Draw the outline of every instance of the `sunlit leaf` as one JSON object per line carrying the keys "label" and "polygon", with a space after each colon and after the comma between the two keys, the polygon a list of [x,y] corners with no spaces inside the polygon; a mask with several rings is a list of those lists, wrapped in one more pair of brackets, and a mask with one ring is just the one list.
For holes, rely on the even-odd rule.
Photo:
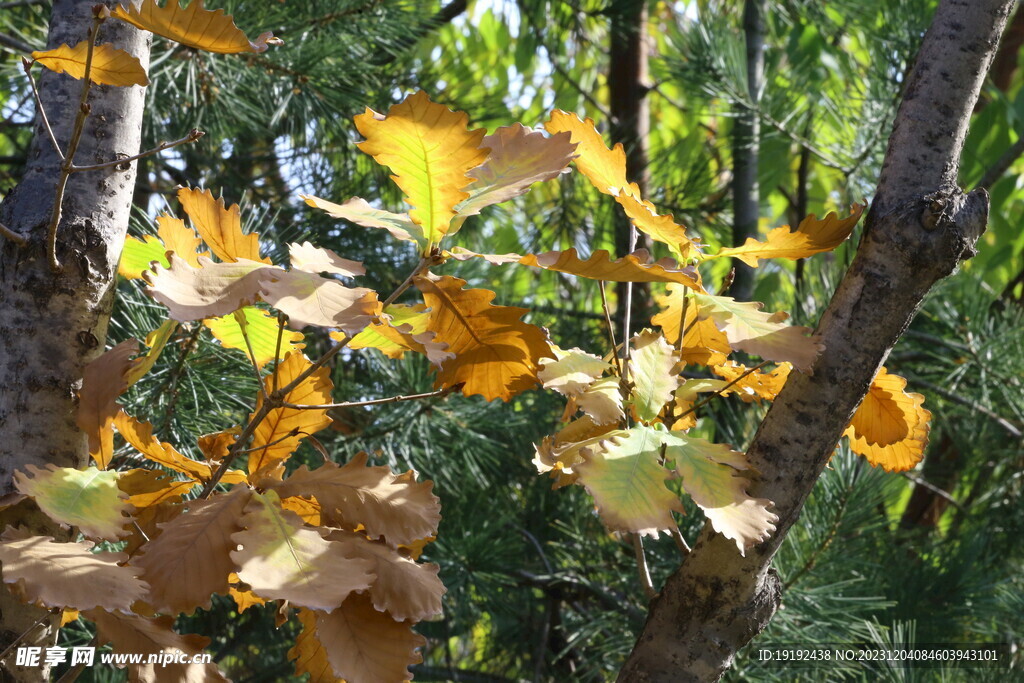
{"label": "sunlit leaf", "polygon": [[651,202],[639,198],[639,188],[633,183],[626,192],[616,194],[616,200],[637,229],[657,241],[668,245],[676,258],[684,261],[692,256],[698,250],[697,246],[687,235],[684,227],[676,223],[672,215],[660,215]]}
{"label": "sunlit leaf", "polygon": [[297,243],[289,244],[290,261],[293,268],[312,273],[322,273],[326,272],[347,277],[353,277],[365,274],[365,269],[361,263],[342,258],[332,250],[316,247],[307,241],[301,244]]}
{"label": "sunlit leaf", "polygon": [[[685,331],[680,358],[687,363],[705,365],[717,365],[725,362],[727,357],[732,351],[727,338],[710,318],[698,319],[698,305],[689,296],[690,289],[680,284],[669,283],[666,295],[656,298],[661,311],[651,318],[652,323],[661,327],[665,337],[671,344],[678,344],[681,330]],[[683,319],[685,305],[685,321]]]}
{"label": "sunlit leaf", "polygon": [[639,420],[648,422],[655,419],[672,397],[679,384],[679,374],[673,370],[678,361],[676,351],[667,343],[662,335],[651,330],[645,330],[631,339],[632,348],[629,361],[629,376],[633,386],[630,403],[635,417]]}
{"label": "sunlit leaf", "polygon": [[215,263],[204,257],[199,257],[200,268],[193,268],[183,259],[171,254],[168,269],[158,266],[144,274],[148,283],[147,292],[150,296],[167,307],[171,318],[180,322],[187,322],[223,316],[258,300],[263,282],[285,271],[259,262],[243,260],[231,263]]}
{"label": "sunlit leaf", "polygon": [[243,234],[239,208],[237,204],[226,207],[223,198],[215,200],[210,190],[202,190],[190,188],[180,188],[177,194],[184,210],[201,237],[217,257],[227,263],[238,261],[250,261],[270,264],[270,259],[260,257],[259,237],[256,233]]}
{"label": "sunlit leaf", "polygon": [[338,204],[310,195],[299,195],[310,206],[323,210],[333,217],[343,219],[365,227],[383,228],[397,239],[416,243],[422,248],[428,244],[421,226],[413,222],[407,214],[398,214],[374,208],[361,198],[355,197],[342,204]]}
{"label": "sunlit leaf", "polygon": [[15,486],[19,492],[34,498],[37,505],[47,516],[58,523],[76,527],[87,537],[113,541],[127,534],[123,527],[128,521],[130,507],[126,501],[127,496],[117,487],[118,473],[113,471],[101,471],[91,466],[84,469],[58,467],[51,463],[44,470],[28,464],[25,468],[27,472],[17,471],[14,475]]}
{"label": "sunlit leaf", "polygon": [[792,367],[789,363],[784,363],[768,373],[750,369],[743,365],[731,361],[717,366],[712,367],[712,371],[719,376],[728,381],[729,387],[723,387],[723,395],[736,394],[745,402],[756,400],[774,400],[784,386]]}
{"label": "sunlit leaf", "polygon": [[[380,320],[370,325],[353,337],[347,346],[353,349],[374,348],[379,350],[391,359],[402,359],[406,351],[413,351],[425,356],[437,367],[455,356],[447,350],[447,344],[436,342],[434,333],[426,330],[430,319],[429,311],[424,304],[411,305],[393,304],[388,306]],[[338,334],[331,333],[333,339],[341,341]]]}
{"label": "sunlit leaf", "polygon": [[343,680],[334,675],[333,667],[329,663],[326,650],[318,638],[316,632],[316,613],[301,607],[296,615],[303,628],[296,638],[295,645],[287,652],[288,660],[295,660],[295,676],[299,677],[309,673],[309,683],[344,683]]}
{"label": "sunlit leaf", "polygon": [[[149,84],[146,71],[137,58],[128,53],[109,44],[96,44],[93,49],[92,61],[90,65],[89,78],[93,83],[125,87],[135,85],[145,86]],[[79,80],[85,77],[89,41],[85,40],[80,42],[73,47],[64,44],[52,50],[31,52],[33,60],[58,73],[65,73],[74,78]]]}
{"label": "sunlit leaf", "polygon": [[554,390],[566,396],[574,396],[584,391],[607,370],[611,367],[609,363],[593,355],[576,348],[567,350],[551,345],[555,359],[542,359],[538,377],[545,388]]}
{"label": "sunlit leaf", "polygon": [[290,271],[266,270],[260,283],[262,299],[288,316],[290,324],[300,329],[311,325],[330,328],[335,327],[353,334],[364,328],[379,313],[380,305],[374,292],[365,288],[348,288],[335,280],[301,270],[294,269]]}
{"label": "sunlit leaf", "polygon": [[529,254],[521,258],[520,263],[530,266],[579,276],[596,280],[619,282],[676,282],[701,291],[699,276],[694,268],[682,268],[673,259],[667,258],[651,263],[649,253],[642,249],[613,261],[606,250],[595,250],[587,260],[580,259],[575,248],[563,251],[554,251],[541,254]]}
{"label": "sunlit leaf", "polygon": [[194,0],[186,7],[182,7],[179,0],[166,0],[165,6],[160,7],[155,0],[135,0],[129,4],[116,5],[111,11],[112,16],[130,23],[138,28],[151,32],[187,46],[214,53],[231,54],[248,52],[259,53],[266,51],[269,45],[279,42],[271,32],[262,33],[254,42],[250,42],[245,35],[221,9],[205,10],[203,0]]}
{"label": "sunlit leaf", "polygon": [[853,430],[854,438],[863,439],[870,445],[887,446],[901,441],[910,436],[919,419],[915,395],[905,392],[907,382],[904,378],[887,372],[886,368],[882,367],[875,376],[862,402],[854,414],[850,424]]}
{"label": "sunlit leaf", "polygon": [[196,481],[208,481],[212,475],[211,469],[208,464],[195,461],[181,454],[169,444],[161,442],[153,436],[151,423],[141,422],[121,411],[115,416],[114,424],[118,431],[131,446],[148,459],[155,463],[186,475]]}
{"label": "sunlit leaf", "polygon": [[166,320],[156,329],[147,336],[145,342],[149,349],[146,354],[134,360],[132,366],[125,374],[126,385],[131,386],[149,372],[161,355],[167,343],[173,334],[178,328],[178,323],[173,320]]}
{"label": "sunlit leaf", "polygon": [[578,116],[557,109],[552,112],[550,119],[545,125],[546,130],[553,135],[564,132],[570,132],[572,142],[577,144],[576,151],[578,155],[574,162],[579,170],[589,179],[596,189],[605,194],[612,195],[629,184],[626,175],[626,155],[621,143],[616,143],[610,151],[591,119],[580,120]]}
{"label": "sunlit leaf", "polygon": [[619,377],[609,376],[595,381],[582,393],[574,398],[576,405],[595,421],[595,423],[602,425],[616,423],[624,417],[623,403]]}
{"label": "sunlit leaf", "polygon": [[78,393],[78,409],[76,415],[76,425],[87,435],[90,455],[101,470],[106,468],[113,454],[113,420],[120,408],[116,401],[117,397],[128,388],[127,375],[132,368],[131,357],[138,353],[138,340],[129,339],[108,350],[84,367],[82,386]]}
{"label": "sunlit leaf", "polygon": [[867,459],[870,464],[881,467],[889,472],[911,470],[922,460],[929,439],[931,412],[923,408],[924,397],[919,394],[907,394],[913,398],[915,411],[915,423],[907,437],[897,442],[887,445],[875,445],[868,442],[865,438],[857,436],[851,424],[843,434],[848,437],[851,450]]}
{"label": "sunlit leaf", "polygon": [[[278,331],[278,318],[262,309],[252,306],[246,306],[230,315],[205,320],[204,324],[209,328],[215,338],[226,348],[238,349],[248,355],[248,348],[245,341],[245,335],[249,338],[255,356],[254,360],[260,367],[274,360],[277,351]],[[290,352],[300,351],[305,347],[303,334],[285,327],[281,335],[280,354],[282,358]],[[238,314],[244,315],[245,333],[244,337],[240,321],[236,318]]]}
{"label": "sunlit leaf", "polygon": [[760,259],[783,258],[795,260],[834,249],[849,237],[862,214],[864,206],[855,204],[849,217],[841,219],[833,211],[823,219],[819,219],[813,214],[804,219],[794,231],[787,225],[772,229],[764,242],[749,237],[742,246],[721,248],[714,257],[735,257],[752,267],[758,267]]}

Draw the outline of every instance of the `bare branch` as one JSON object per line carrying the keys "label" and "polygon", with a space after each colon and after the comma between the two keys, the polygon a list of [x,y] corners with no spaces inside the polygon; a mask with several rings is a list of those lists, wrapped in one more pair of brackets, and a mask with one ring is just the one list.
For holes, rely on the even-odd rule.
{"label": "bare branch", "polygon": [[305,404],[297,404],[282,402],[282,406],[290,408],[303,410],[312,409],[329,409],[362,407],[425,399],[445,396],[462,388],[461,383],[440,390],[412,395],[402,395],[372,400],[315,405]]}
{"label": "bare branch", "polygon": [[9,240],[22,247],[26,246],[28,242],[26,238],[8,228],[0,222],[0,235]]}
{"label": "bare branch", "polygon": [[139,159],[154,155],[167,149],[184,144],[193,142],[204,136],[205,132],[197,129],[193,129],[185,136],[177,140],[169,142],[162,142],[156,147],[147,151],[128,157],[98,164],[82,166],[72,165],[70,171],[73,173],[97,170],[129,163]]}

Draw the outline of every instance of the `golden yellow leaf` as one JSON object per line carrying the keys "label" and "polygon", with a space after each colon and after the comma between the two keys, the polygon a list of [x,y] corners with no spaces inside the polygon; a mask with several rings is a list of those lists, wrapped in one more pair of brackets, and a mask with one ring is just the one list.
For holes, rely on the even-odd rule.
{"label": "golden yellow leaf", "polygon": [[[681,326],[685,333],[679,358],[689,364],[712,365],[723,364],[732,351],[727,338],[710,318],[698,319],[698,306],[692,299],[687,300],[689,289],[682,285],[670,283],[664,296],[658,297],[657,303],[663,309],[651,318],[651,322],[661,327],[665,337],[671,344],[678,344]],[[683,319],[685,301],[685,322]]]}
{"label": "golden yellow leaf", "polygon": [[217,257],[227,263],[244,260],[270,264],[270,259],[260,257],[259,237],[256,233],[243,234],[239,206],[234,203],[227,209],[223,198],[215,200],[211,191],[187,188],[180,188],[177,194],[178,198],[196,230]]}
{"label": "golden yellow leaf", "polygon": [[322,519],[321,508],[319,504],[316,500],[310,500],[304,497],[298,496],[292,496],[281,500],[280,504],[283,509],[293,512],[299,516],[305,524],[312,526],[320,526]]}
{"label": "golden yellow leaf", "polygon": [[789,363],[783,363],[770,372],[753,371],[746,375],[748,368],[743,365],[731,361],[712,367],[712,371],[730,384],[723,392],[723,395],[738,394],[744,402],[750,402],[756,400],[773,400],[782,389],[792,368]]}
{"label": "golden yellow leaf", "polygon": [[541,358],[548,354],[546,335],[541,329],[519,320],[527,309],[491,305],[495,292],[481,289],[463,290],[466,281],[448,276],[435,279],[419,276],[415,281],[431,311],[428,330],[435,333],[435,339],[446,344],[455,357],[442,365],[435,382],[436,389],[463,383],[462,393],[467,396],[480,395],[489,400],[500,398],[505,401],[533,386],[536,381],[536,368]]}
{"label": "golden yellow leaf", "polygon": [[295,645],[287,652],[288,660],[294,660],[296,667],[295,674],[297,678],[309,673],[309,683],[346,683],[335,675],[327,657],[327,651],[317,637],[316,630],[316,613],[301,607],[298,611],[298,619],[302,626],[302,630],[296,638]]}
{"label": "golden yellow leaf", "polygon": [[166,320],[157,328],[147,335],[145,342],[149,349],[146,354],[135,359],[130,369],[125,375],[126,385],[131,386],[149,372],[161,355],[169,339],[178,328],[178,321]]}
{"label": "golden yellow leaf", "polygon": [[721,249],[713,257],[735,257],[752,267],[758,267],[760,259],[779,258],[798,259],[834,249],[848,238],[863,212],[865,206],[854,204],[850,216],[840,219],[836,213],[831,212],[823,219],[819,219],[813,214],[804,219],[794,232],[789,226],[781,226],[770,231],[764,243],[749,237],[742,246]]}
{"label": "golden yellow leaf", "polygon": [[[124,87],[135,85],[145,86],[149,83],[146,72],[137,58],[128,53],[109,44],[94,45],[89,79],[94,83]],[[52,50],[32,52],[32,58],[47,68],[58,73],[65,73],[76,79],[84,79],[89,41],[83,41],[72,47],[64,44]]]}
{"label": "golden yellow leaf", "polygon": [[[230,315],[204,320],[203,324],[209,328],[213,335],[224,347],[238,349],[248,356],[248,346],[245,340],[247,335],[255,356],[252,360],[260,367],[274,360],[278,349],[278,321],[276,316],[254,306],[246,306]],[[281,334],[280,353],[282,358],[290,352],[305,349],[304,334],[285,327]],[[236,316],[243,316],[245,331],[243,336],[242,323]]]}
{"label": "golden yellow leaf", "polygon": [[76,417],[76,424],[88,437],[90,455],[100,469],[105,469],[113,454],[113,420],[120,408],[116,401],[117,397],[127,389],[128,384],[126,376],[133,366],[130,357],[138,353],[138,341],[131,339],[123,342],[99,356],[84,368],[82,387],[79,392],[79,402]]}
{"label": "golden yellow leaf", "polygon": [[[326,409],[309,409],[303,410],[282,406],[272,410],[256,429],[248,458],[248,471],[253,482],[260,470],[274,467],[287,459],[306,435],[311,435],[331,424]],[[285,396],[284,401],[291,404],[316,405],[330,403],[333,386],[327,368],[319,368]],[[264,383],[268,394],[274,390],[274,375],[278,389],[288,385],[312,365],[301,353],[295,352],[288,355],[275,369],[273,375],[265,378]],[[263,402],[262,393],[257,400],[256,411],[260,411]]]}
{"label": "golden yellow leaf", "polygon": [[931,412],[922,407],[925,398],[919,394],[909,394],[914,400],[916,423],[906,438],[895,443],[883,446],[871,444],[864,438],[857,436],[851,424],[843,434],[848,437],[851,450],[867,459],[872,466],[880,466],[888,472],[899,471],[907,471],[914,468],[923,458],[929,438]]}
{"label": "golden yellow leaf", "polygon": [[196,481],[208,481],[212,475],[210,466],[188,458],[178,452],[170,444],[162,443],[152,435],[152,425],[147,422],[141,422],[128,415],[124,411],[120,411],[114,418],[114,424],[118,431],[129,444],[148,459],[163,466],[186,475]]}
{"label": "golden yellow leaf", "polygon": [[676,282],[699,291],[703,291],[697,271],[693,268],[683,268],[670,257],[651,262],[649,253],[642,248],[617,260],[612,260],[607,250],[597,250],[586,260],[580,259],[575,248],[563,251],[553,251],[540,254],[529,254],[521,258],[519,262],[524,265],[571,274],[591,279],[618,282]]}
{"label": "golden yellow leaf", "polygon": [[158,228],[157,235],[167,251],[172,251],[182,258],[193,267],[199,267],[198,256],[210,257],[209,251],[198,251],[202,245],[202,240],[193,229],[186,226],[184,220],[165,214],[160,214],[156,219]]}
{"label": "golden yellow leaf", "polygon": [[118,5],[111,11],[111,15],[144,30],[151,32],[187,46],[214,53],[231,54],[248,52],[259,53],[266,51],[269,45],[281,42],[270,32],[262,33],[254,42],[250,42],[245,35],[222,10],[205,10],[203,0],[194,0],[184,9],[178,0],[167,0],[165,7],[160,7],[155,0],[135,0],[128,5]]}
{"label": "golden yellow leaf", "polygon": [[906,393],[906,380],[898,375],[889,374],[883,366],[878,372],[872,382],[863,401],[854,414],[850,424],[855,438],[862,439],[871,445],[886,446],[902,441],[910,436],[919,419],[918,407],[915,402],[915,395]]}
{"label": "golden yellow leaf", "polygon": [[[387,307],[379,322],[374,322],[353,337],[348,346],[353,349],[376,348],[390,358],[400,359],[410,350],[426,356],[434,365],[439,366],[445,361],[454,358],[454,354],[447,351],[447,344],[436,342],[434,333],[426,330],[430,317],[427,307],[423,304],[412,305],[392,304]],[[332,332],[331,337],[336,341],[342,341],[342,335]]]}
{"label": "golden yellow leaf", "polygon": [[117,484],[119,489],[129,495],[128,502],[136,509],[136,513],[167,503],[180,503],[183,496],[202,483],[191,479],[179,480],[175,479],[162,470],[132,469],[119,474]]}
{"label": "golden yellow leaf", "polygon": [[573,468],[584,460],[591,450],[597,448],[600,442],[616,435],[623,436],[625,432],[617,429],[618,423],[599,424],[587,414],[565,425],[555,436],[544,437],[540,445],[535,447],[535,456],[533,462],[539,473],[551,472],[556,479],[556,489],[574,482],[576,478]]}
{"label": "golden yellow leaf", "polygon": [[452,219],[456,215],[455,206],[470,196],[464,189],[473,181],[466,173],[486,161],[489,149],[480,147],[485,131],[481,129],[471,131],[467,130],[468,118],[464,113],[456,113],[444,106],[430,101],[426,93],[420,91],[393,106],[385,117],[369,109],[355,118],[356,127],[367,140],[359,144],[361,150],[392,170],[392,178],[405,194],[411,207],[410,218],[421,227],[429,244],[436,245],[447,233]]}
{"label": "golden yellow leaf", "polygon": [[61,628],[79,619],[81,613],[77,610],[69,609],[65,609],[62,611],[60,627]]}
{"label": "golden yellow leaf", "polygon": [[229,574],[229,594],[235,602],[239,615],[251,607],[266,604],[266,600],[255,595],[238,577],[234,572]]}
{"label": "golden yellow leaf", "polygon": [[684,227],[676,223],[672,215],[659,215],[653,203],[639,198],[639,187],[632,183],[629,193],[616,194],[616,199],[636,228],[653,239],[668,245],[676,258],[684,262],[700,249],[687,235]]}
{"label": "golden yellow leaf", "polygon": [[553,134],[567,132],[571,133],[571,141],[577,144],[576,152],[578,156],[574,161],[577,167],[602,194],[614,195],[629,185],[626,176],[626,157],[622,144],[617,142],[610,151],[597,129],[594,122],[590,117],[581,121],[578,116],[557,109],[552,112],[550,119],[545,125],[546,130]]}

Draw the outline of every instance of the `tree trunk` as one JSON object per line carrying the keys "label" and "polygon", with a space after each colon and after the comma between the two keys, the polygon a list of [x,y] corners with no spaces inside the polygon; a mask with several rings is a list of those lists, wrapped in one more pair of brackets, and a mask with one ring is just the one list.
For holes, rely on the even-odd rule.
{"label": "tree trunk", "polygon": [[693,549],[653,602],[646,625],[620,675],[621,681],[716,681],[730,665],[739,649],[764,628],[779,606],[782,585],[770,562],[792,525],[874,375],[936,281],[950,274],[962,259],[969,257],[987,222],[988,198],[984,189],[965,195],[956,185],[959,160],[971,114],[1013,2],[1008,0],[942,0],[923,42],[895,122],[878,187],[858,253],[817,327],[826,347],[809,374],[794,373],[762,423],[747,453],[760,476],[749,493],[773,500],[780,520],[772,538],[739,557],[734,544],[706,526]]}
{"label": "tree trunk", "polygon": [[[0,222],[29,241],[25,248],[0,237],[0,470],[0,496],[13,491],[13,474],[29,465],[83,466],[88,456],[86,440],[75,424],[76,396],[84,365],[103,351],[111,307],[114,279],[127,227],[135,175],[134,165],[73,174],[68,183],[58,235],[57,255],[64,272],[53,274],[47,259],[47,232],[61,163],[37,113],[33,141],[22,180],[0,205]],[[139,152],[145,90],[140,87],[92,86],[89,102],[91,108],[75,160],[79,165],[105,162]],[[66,150],[78,107],[82,81],[47,71],[39,77],[41,98],[59,144]],[[95,0],[55,0],[52,12],[47,46],[74,45],[85,39],[92,20]],[[23,606],[6,591],[0,591],[0,650],[19,636],[44,614],[40,610]],[[149,58],[149,36],[118,20],[106,21],[97,43],[112,43],[138,57],[145,67]],[[61,534],[50,522],[17,506],[0,512],[0,525],[28,524],[38,533]],[[46,680],[42,667],[18,670],[11,666],[5,673],[10,680]],[[53,639],[54,629],[43,622],[26,644],[44,644]]]}

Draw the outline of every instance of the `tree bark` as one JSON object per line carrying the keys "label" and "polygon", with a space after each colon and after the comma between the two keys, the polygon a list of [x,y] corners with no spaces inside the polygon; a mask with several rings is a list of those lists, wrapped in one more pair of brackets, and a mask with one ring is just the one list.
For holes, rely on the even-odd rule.
{"label": "tree bark", "polygon": [[[732,186],[734,211],[733,230],[733,246],[741,246],[750,237],[756,238],[758,234],[760,201],[759,179],[760,119],[756,109],[759,105],[763,86],[765,29],[764,22],[765,0],[744,0],[743,25],[746,49],[747,85],[748,106],[740,105],[733,125],[732,138],[733,164],[733,179]],[[735,275],[730,293],[736,300],[747,301],[753,296],[755,270],[738,259],[733,259],[732,265],[735,270]]]}
{"label": "tree bark", "polygon": [[717,680],[731,664],[738,650],[760,632],[778,609],[782,587],[770,561],[790,529],[872,379],[934,283],[952,272],[961,260],[969,257],[987,222],[988,198],[984,189],[965,194],[956,186],[958,165],[971,114],[1013,2],[1009,0],[942,0],[923,42],[895,122],[878,187],[858,253],[817,327],[826,347],[809,374],[794,373],[771,408],[748,450],[748,459],[761,474],[749,493],[773,500],[780,519],[772,538],[739,557],[734,544],[705,526],[693,549],[652,603],[648,620],[619,677],[624,682]]}
{"label": "tree bark", "polygon": [[[112,303],[114,278],[126,232],[135,176],[134,165],[73,174],[69,180],[59,229],[57,255],[64,269],[59,275],[50,270],[46,251],[47,233],[61,163],[37,113],[34,137],[22,180],[0,205],[0,222],[29,241],[25,248],[0,238],[0,485],[0,496],[13,491],[13,474],[29,465],[83,466],[88,456],[86,440],[75,424],[76,392],[81,380],[83,366],[103,351]],[[139,152],[145,88],[93,85],[89,101],[91,109],[75,160],[79,165],[101,163]],[[58,142],[66,151],[79,103],[82,81],[47,71],[39,76],[40,95]],[[55,0],[52,12],[47,46],[74,45],[85,39],[92,20],[95,0]],[[0,592],[0,650],[44,615],[39,609],[26,607],[5,590]],[[138,57],[144,66],[149,62],[149,35],[119,21],[109,19],[102,27],[98,43],[112,43]],[[0,526],[25,523],[39,533],[60,535],[60,531],[43,518],[17,506],[0,512]],[[45,680],[46,673],[39,667],[20,670],[10,667],[4,671],[7,680]],[[54,636],[52,625],[44,622],[26,644],[44,644]]]}

